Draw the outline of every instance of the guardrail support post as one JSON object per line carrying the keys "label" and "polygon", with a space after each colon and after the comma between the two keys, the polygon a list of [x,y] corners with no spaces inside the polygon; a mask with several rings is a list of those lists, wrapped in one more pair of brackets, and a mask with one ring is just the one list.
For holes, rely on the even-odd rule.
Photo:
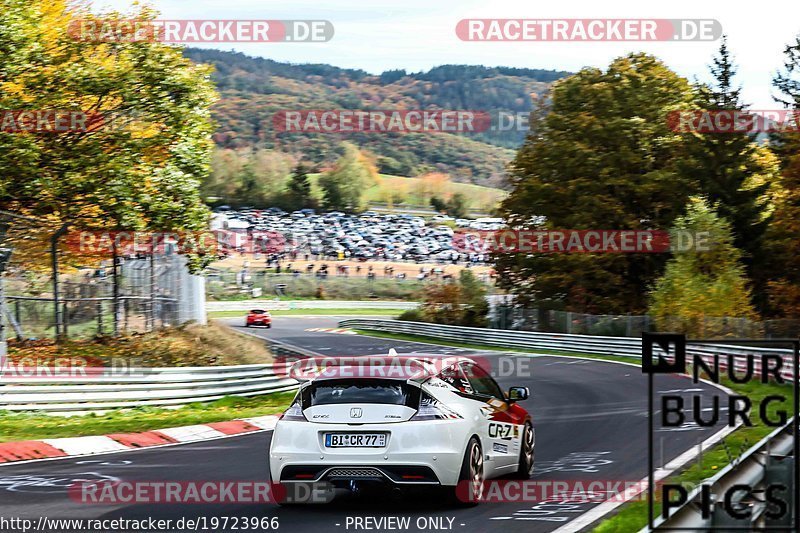
{"label": "guardrail support post", "polygon": [[120,334],[119,327],[120,320],[119,297],[119,259],[115,242],[112,242],[112,285],[113,307],[113,334],[116,338]]}
{"label": "guardrail support post", "polygon": [[59,303],[59,278],[58,255],[58,240],[66,231],[69,224],[68,222],[62,225],[51,237],[50,241],[51,247],[51,262],[52,272],[53,294],[53,299],[55,334],[56,342],[59,342],[62,334],[62,323],[63,317],[61,314],[61,309]]}
{"label": "guardrail support post", "polygon": [[794,498],[790,496],[794,495],[794,470],[796,462],[795,458],[791,456],[787,457],[781,457],[768,455],[765,470],[765,476],[764,483],[766,486],[775,485],[782,485],[787,487],[787,491],[781,495],[788,500],[789,512],[785,513],[777,518],[773,518],[765,517],[765,525],[771,528],[786,527],[787,531],[791,529],[793,518],[796,514],[798,510],[794,508]]}

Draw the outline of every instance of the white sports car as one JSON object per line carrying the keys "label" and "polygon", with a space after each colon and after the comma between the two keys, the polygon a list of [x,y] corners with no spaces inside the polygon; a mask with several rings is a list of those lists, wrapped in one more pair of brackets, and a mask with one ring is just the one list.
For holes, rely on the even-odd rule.
{"label": "white sports car", "polygon": [[[398,358],[392,350],[388,359],[371,356],[339,360],[303,383],[292,404],[276,424],[268,456],[272,480],[294,495],[302,485],[304,494],[311,494],[310,487],[319,486],[346,488],[356,491],[364,484],[378,482],[399,488],[414,486],[442,486],[456,499],[467,503],[476,499],[475,489],[480,490],[484,480],[506,475],[528,478],[533,469],[535,436],[530,414],[516,402],[529,398],[527,387],[512,387],[505,394],[489,373],[470,359],[464,357],[432,358]],[[282,503],[299,503],[291,497]]]}

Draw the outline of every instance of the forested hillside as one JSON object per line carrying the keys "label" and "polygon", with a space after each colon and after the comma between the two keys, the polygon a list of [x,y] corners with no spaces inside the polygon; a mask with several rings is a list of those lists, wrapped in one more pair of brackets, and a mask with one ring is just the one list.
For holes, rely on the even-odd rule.
{"label": "forested hillside", "polygon": [[214,138],[219,147],[226,149],[257,148],[278,150],[306,160],[323,168],[333,163],[343,152],[341,141],[347,140],[375,155],[379,172],[413,177],[427,171],[447,172],[457,181],[494,185],[500,184],[504,167],[525,137],[524,128],[501,132],[495,127],[486,132],[471,134],[388,134],[384,133],[318,134],[278,133],[272,127],[272,116],[276,111],[290,109],[443,109],[487,111],[492,114],[523,115],[530,111],[533,101],[547,92],[550,84],[568,73],[547,70],[457,65],[443,65],[421,74],[394,69],[375,76],[360,70],[344,69],[324,64],[294,65],[230,52],[188,48],[184,54],[194,61],[213,64],[216,70],[214,77],[222,97],[213,110],[218,126]]}

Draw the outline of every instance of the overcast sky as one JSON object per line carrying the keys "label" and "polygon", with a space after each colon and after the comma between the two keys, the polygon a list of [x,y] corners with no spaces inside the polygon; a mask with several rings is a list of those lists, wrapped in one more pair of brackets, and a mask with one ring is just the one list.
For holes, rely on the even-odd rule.
{"label": "overcast sky", "polygon": [[[773,109],[771,78],[782,65],[782,51],[800,32],[800,0],[779,0],[740,2],[720,0],[672,0],[658,3],[630,0],[538,2],[534,0],[168,0],[153,0],[146,2],[157,8],[165,19],[323,19],[333,22],[336,36],[328,43],[214,43],[203,46],[298,63],[319,62],[377,73],[390,69],[425,70],[441,64],[476,64],[576,71],[585,66],[605,67],[613,58],[634,51],[644,51],[656,55],[682,76],[706,80],[710,60],[719,42],[661,42],[653,43],[621,42],[462,42],[455,35],[456,22],[466,18],[623,18],[718,19],[722,25],[739,68],[739,80],[746,101],[759,109]],[[123,9],[131,3],[126,0],[94,0],[96,6]]]}

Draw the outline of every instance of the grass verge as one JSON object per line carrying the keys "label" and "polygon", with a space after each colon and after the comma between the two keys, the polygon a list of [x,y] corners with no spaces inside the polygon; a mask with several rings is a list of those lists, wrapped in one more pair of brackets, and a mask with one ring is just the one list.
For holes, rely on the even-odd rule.
{"label": "grass verge", "polygon": [[[763,423],[758,417],[759,407],[766,396],[776,394],[786,398],[786,402],[772,403],[766,409],[771,420],[777,420],[776,411],[787,408],[790,413],[793,399],[793,386],[786,384],[751,382],[743,384],[734,383],[727,379],[722,379],[721,383],[740,395],[747,396],[752,403],[751,416],[753,425],[741,427],[726,437],[723,441],[702,454],[689,465],[668,478],[664,482],[684,485],[691,487],[713,476],[731,462],[776,429]],[[612,516],[604,520],[591,531],[597,533],[620,533],[640,530],[647,525],[648,513],[648,504],[646,500],[626,503]],[[655,516],[661,512],[661,502],[655,501]],[[724,406],[724,397],[720,399],[720,406]]]}
{"label": "grass verge", "polygon": [[155,367],[194,366],[212,366],[267,363],[272,361],[272,356],[264,341],[241,335],[222,324],[211,324],[204,326],[192,324],[170,328],[164,328],[148,333],[90,339],[69,340],[57,345],[51,338],[34,341],[9,341],[8,355],[11,362],[24,366],[107,366],[124,362],[132,366]]}
{"label": "grass verge", "polygon": [[[342,308],[326,309],[299,309],[277,310],[270,311],[272,316],[301,316],[305,315],[310,316],[343,315],[364,316],[398,316],[405,310],[401,309],[362,309]],[[223,318],[240,317],[244,320],[247,311],[208,311],[209,318]]]}
{"label": "grass verge", "polygon": [[294,396],[294,392],[285,392],[253,397],[229,396],[210,403],[196,403],[172,409],[144,407],[140,408],[110,411],[104,414],[91,414],[67,417],[25,412],[20,414],[0,410],[0,442],[6,442],[49,438],[70,437],[115,433],[138,432],[163,428],[223,421],[281,413],[286,409]]}

